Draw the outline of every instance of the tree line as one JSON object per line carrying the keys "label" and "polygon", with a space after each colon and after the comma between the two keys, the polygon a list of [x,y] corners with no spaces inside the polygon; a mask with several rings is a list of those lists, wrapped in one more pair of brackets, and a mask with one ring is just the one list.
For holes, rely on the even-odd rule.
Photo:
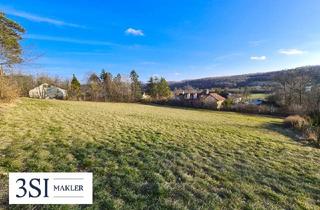
{"label": "tree line", "polygon": [[315,140],[320,147],[320,85],[315,77],[311,77],[304,72],[300,71],[288,71],[284,72],[275,79],[278,85],[274,89],[274,94],[268,99],[274,102],[283,107],[285,112],[292,115],[286,118],[285,123],[300,131],[305,135],[307,139]]}
{"label": "tree line", "polygon": [[95,73],[90,74],[87,79],[86,83],[81,85],[79,81],[75,75],[72,76],[68,93],[70,99],[79,100],[102,101],[128,102],[133,102],[141,100],[142,94],[142,84],[136,71],[132,70],[129,77],[124,77],[119,74],[115,76],[103,69],[99,75]]}
{"label": "tree line", "polygon": [[103,69],[99,75],[95,73],[90,74],[87,79],[86,83],[81,85],[79,81],[74,74],[70,83],[69,92],[69,98],[76,100],[104,101],[127,102],[135,102],[139,101],[143,99],[143,95],[147,98],[153,100],[165,99],[171,96],[171,91],[168,83],[165,78],[151,77],[145,86],[139,79],[138,73],[134,70],[131,71],[129,77],[125,77],[120,74],[114,76],[109,72],[108,72]]}
{"label": "tree line", "polygon": [[318,82],[312,77],[302,71],[284,71],[274,79],[277,84],[274,88],[273,94],[269,100],[273,101],[284,108],[288,114],[298,114],[307,115],[314,112],[320,112],[320,87]]}

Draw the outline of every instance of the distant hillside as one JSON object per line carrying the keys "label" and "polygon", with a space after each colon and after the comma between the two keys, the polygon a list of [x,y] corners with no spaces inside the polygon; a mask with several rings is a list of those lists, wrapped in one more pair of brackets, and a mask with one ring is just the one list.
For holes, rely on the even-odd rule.
{"label": "distant hillside", "polygon": [[274,82],[274,78],[278,76],[284,71],[302,71],[306,74],[313,78],[317,83],[320,83],[320,66],[308,66],[304,67],[301,67],[293,69],[278,71],[262,73],[249,74],[232,76],[218,77],[212,77],[197,79],[189,80],[185,80],[177,82],[169,82],[171,89],[182,88],[187,86],[191,86],[194,88],[205,89],[209,89],[214,87],[217,88],[236,88],[248,86],[257,86],[268,87],[273,86]]}

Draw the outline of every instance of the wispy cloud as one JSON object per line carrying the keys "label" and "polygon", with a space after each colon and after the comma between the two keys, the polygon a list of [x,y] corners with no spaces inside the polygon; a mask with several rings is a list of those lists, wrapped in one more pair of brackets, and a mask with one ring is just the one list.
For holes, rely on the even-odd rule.
{"label": "wispy cloud", "polygon": [[112,55],[112,53],[102,52],[90,52],[92,51],[84,52],[71,51],[69,52],[59,52],[59,54],[64,53],[62,54],[73,55],[88,56],[108,56]]}
{"label": "wispy cloud", "polygon": [[281,49],[278,51],[280,54],[289,55],[301,55],[307,53],[307,51],[303,51],[298,49]]}
{"label": "wispy cloud", "polygon": [[110,46],[122,46],[122,45],[110,42],[103,41],[89,40],[76,39],[64,37],[49,36],[43,35],[29,34],[24,36],[26,37],[24,38],[38,40],[50,41],[61,42],[78,44],[91,45]]}
{"label": "wispy cloud", "polygon": [[19,11],[11,8],[5,7],[4,7],[0,5],[0,9],[6,14],[22,18],[26,19],[30,21],[36,22],[40,22],[50,24],[57,26],[64,26],[78,28],[85,28],[85,26],[80,25],[72,23],[67,22],[60,20],[50,18],[37,15],[22,11]]}
{"label": "wispy cloud", "polygon": [[250,58],[251,60],[255,60],[262,61],[267,59],[267,57],[265,56],[251,56]]}
{"label": "wispy cloud", "polygon": [[128,28],[125,32],[126,34],[136,36],[144,36],[144,32],[143,31],[138,29]]}

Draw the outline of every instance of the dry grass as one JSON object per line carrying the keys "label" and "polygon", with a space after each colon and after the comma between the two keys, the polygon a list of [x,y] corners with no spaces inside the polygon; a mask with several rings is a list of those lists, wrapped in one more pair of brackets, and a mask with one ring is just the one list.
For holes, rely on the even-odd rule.
{"label": "dry grass", "polygon": [[3,103],[7,103],[12,102],[15,100],[19,97],[19,88],[14,80],[9,77],[5,77],[0,75],[0,102]]}
{"label": "dry grass", "polygon": [[[131,104],[54,101],[23,99],[22,102],[0,114],[0,172],[5,174],[10,171],[59,171],[63,172],[84,171],[94,172],[94,205],[81,207],[91,209],[141,209],[145,208],[156,209],[319,209],[320,201],[320,150],[310,147],[304,147],[291,139],[288,132],[281,127],[282,119],[209,111],[161,107]],[[78,206],[52,206],[47,209],[78,209]],[[32,206],[13,206],[18,209],[32,209]],[[1,175],[0,181],[5,184],[7,180],[6,175]]]}
{"label": "dry grass", "polygon": [[302,130],[309,126],[310,126],[310,124],[307,119],[304,118],[298,115],[291,115],[284,119],[284,122],[286,126],[296,129],[301,131]]}

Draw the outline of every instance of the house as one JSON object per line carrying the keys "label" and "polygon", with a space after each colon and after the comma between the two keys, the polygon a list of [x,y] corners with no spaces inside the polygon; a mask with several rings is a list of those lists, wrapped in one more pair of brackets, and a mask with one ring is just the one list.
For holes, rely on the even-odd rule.
{"label": "house", "polygon": [[311,92],[312,90],[312,85],[309,85],[305,87],[305,92]]}
{"label": "house", "polygon": [[67,91],[63,89],[53,86],[49,85],[46,83],[45,83],[29,91],[29,96],[30,98],[49,99],[66,99],[67,95]]}
{"label": "house", "polygon": [[142,99],[146,100],[151,98],[151,96],[146,94],[147,93],[143,92],[142,97]]}
{"label": "house", "polygon": [[225,100],[225,98],[220,95],[216,93],[211,93],[207,94],[204,94],[200,95],[200,100],[202,103],[204,107],[211,108],[219,109],[221,108],[223,103]]}
{"label": "house", "polygon": [[227,97],[227,98],[231,100],[233,104],[238,104],[242,102],[243,100],[242,96],[239,94],[235,94],[229,93]]}
{"label": "house", "polygon": [[179,102],[183,104],[183,105],[195,107],[202,107],[215,109],[219,109],[223,106],[222,105],[225,100],[225,98],[218,94],[214,92],[210,92],[209,90],[205,90],[207,91],[197,92],[197,91],[185,93],[184,91],[175,95],[174,99]]}

